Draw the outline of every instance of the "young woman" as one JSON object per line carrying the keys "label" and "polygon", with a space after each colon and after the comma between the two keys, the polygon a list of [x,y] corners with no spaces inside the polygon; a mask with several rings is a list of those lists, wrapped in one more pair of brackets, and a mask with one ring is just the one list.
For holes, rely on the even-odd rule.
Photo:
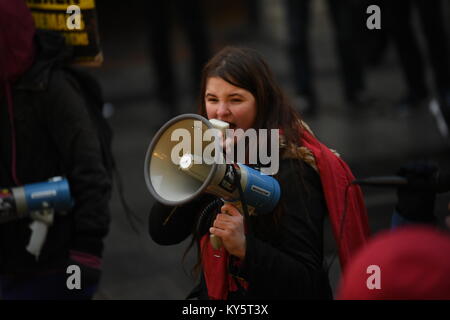
{"label": "young woman", "polygon": [[[162,245],[169,245],[181,242],[191,234],[199,252],[200,283],[189,296],[204,299],[324,299],[332,297],[327,273],[323,266],[323,222],[326,215],[330,217],[338,245],[341,261],[344,266],[352,252],[365,242],[368,235],[367,217],[360,189],[350,185],[353,177],[346,164],[335,154],[315,139],[309,129],[300,119],[279,88],[267,64],[256,50],[228,47],[216,54],[203,69],[199,113],[209,119],[218,119],[229,123],[231,129],[280,129],[280,169],[275,177],[281,186],[281,200],[272,214],[250,216],[247,222],[233,205],[223,203],[212,195],[205,194],[188,204],[174,208],[156,202],[151,211],[149,221],[149,231],[153,240]],[[224,249],[219,255],[209,244],[209,233],[222,238]]]}

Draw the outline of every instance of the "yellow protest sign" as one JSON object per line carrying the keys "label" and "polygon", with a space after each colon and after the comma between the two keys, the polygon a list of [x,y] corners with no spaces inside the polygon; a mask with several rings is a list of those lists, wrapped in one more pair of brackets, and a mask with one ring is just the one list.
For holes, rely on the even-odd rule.
{"label": "yellow protest sign", "polygon": [[98,32],[95,0],[26,0],[27,4],[31,11],[37,29],[46,30],[50,30],[59,32],[65,37],[67,45],[68,44],[74,47],[74,62],[87,65],[97,66],[101,65],[103,59]]}

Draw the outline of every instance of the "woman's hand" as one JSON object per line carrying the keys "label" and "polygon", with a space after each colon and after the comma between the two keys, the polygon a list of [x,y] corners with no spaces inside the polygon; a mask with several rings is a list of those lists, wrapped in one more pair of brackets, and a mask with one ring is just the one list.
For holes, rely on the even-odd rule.
{"label": "woman's hand", "polygon": [[240,213],[232,204],[227,203],[221,207],[221,213],[218,214],[213,224],[213,227],[210,228],[210,233],[221,238],[225,249],[231,254],[243,260],[245,258],[246,248],[246,241],[243,216]]}

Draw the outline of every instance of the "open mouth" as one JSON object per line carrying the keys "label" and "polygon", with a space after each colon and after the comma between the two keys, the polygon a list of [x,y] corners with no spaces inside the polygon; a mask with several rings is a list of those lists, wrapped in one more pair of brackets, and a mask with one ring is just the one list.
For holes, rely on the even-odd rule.
{"label": "open mouth", "polygon": [[231,129],[235,130],[237,127],[237,125],[231,122],[227,122],[229,125],[229,129]]}

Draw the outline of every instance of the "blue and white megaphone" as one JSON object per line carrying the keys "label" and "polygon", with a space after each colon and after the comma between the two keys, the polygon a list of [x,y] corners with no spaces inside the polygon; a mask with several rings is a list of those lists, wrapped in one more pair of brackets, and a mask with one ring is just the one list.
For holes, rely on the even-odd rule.
{"label": "blue and white megaphone", "polygon": [[48,228],[53,222],[54,213],[57,212],[63,214],[72,208],[73,202],[70,192],[68,181],[60,177],[54,177],[48,181],[24,185],[17,187],[0,189],[0,224],[17,219],[28,217],[34,219],[30,226],[32,232],[30,241],[26,249],[38,258],[47,234]]}
{"label": "blue and white megaphone", "polygon": [[70,209],[73,205],[73,201],[71,197],[68,181],[60,177],[53,177],[49,181],[30,184],[17,187],[0,189],[0,223],[1,223],[30,216],[34,212],[39,212],[47,210],[53,210],[57,212],[64,212]]}
{"label": "blue and white megaphone", "polygon": [[[250,214],[263,214],[272,212],[278,203],[281,193],[279,184],[276,179],[240,163],[227,163],[223,161],[205,161],[205,149],[210,147],[212,139],[200,139],[200,143],[194,140],[199,137],[203,137],[203,133],[209,129],[216,129],[222,131],[227,127],[227,123],[217,120],[208,120],[200,115],[192,114],[186,114],[174,118],[167,122],[156,134],[151,142],[146,154],[144,170],[146,184],[152,195],[160,202],[167,205],[176,206],[189,202],[205,192],[215,195],[227,202],[231,202],[242,212],[242,205],[237,180],[240,185]],[[174,158],[172,152],[180,146],[180,129],[193,139],[184,144],[192,148],[180,149],[181,153]],[[212,237],[212,243],[215,248],[219,248],[221,244],[220,239]]]}

